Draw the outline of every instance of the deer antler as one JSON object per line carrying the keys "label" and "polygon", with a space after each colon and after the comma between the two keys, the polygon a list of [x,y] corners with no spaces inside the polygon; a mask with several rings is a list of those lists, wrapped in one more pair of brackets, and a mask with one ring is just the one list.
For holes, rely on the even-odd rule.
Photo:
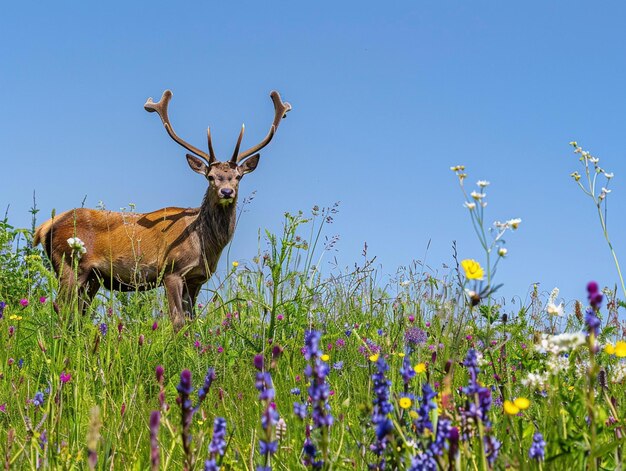
{"label": "deer antler", "polygon": [[169,102],[172,96],[172,92],[169,90],[165,90],[160,101],[155,104],[151,96],[144,105],[144,109],[149,112],[157,112],[161,119],[167,132],[172,139],[180,145],[205,160],[210,164],[216,161],[216,159],[212,148],[210,132],[211,131],[207,130],[210,154],[209,155],[181,139],[174,131],[170,122],[167,111]]}
{"label": "deer antler", "polygon": [[292,108],[288,102],[282,102],[280,95],[277,91],[271,91],[270,96],[274,104],[275,111],[275,115],[273,123],[266,137],[258,144],[239,154],[238,155],[239,146],[243,133],[243,126],[242,129],[237,146],[231,162],[237,163],[257,152],[268,144],[272,139],[281,121]]}

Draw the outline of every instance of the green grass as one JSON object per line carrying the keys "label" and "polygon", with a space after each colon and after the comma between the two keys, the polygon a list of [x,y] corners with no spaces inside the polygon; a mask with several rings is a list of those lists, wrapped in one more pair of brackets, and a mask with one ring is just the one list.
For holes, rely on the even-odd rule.
{"label": "green grass", "polygon": [[[444,440],[443,454],[433,456],[440,469],[567,469],[620,469],[623,458],[623,420],[626,410],[621,358],[603,352],[604,343],[616,340],[617,327],[611,313],[604,310],[597,353],[590,338],[560,359],[562,369],[546,377],[545,384],[535,387],[525,381],[529,373],[549,371],[555,356],[536,350],[542,333],[585,332],[584,311],[557,320],[546,313],[547,300],[536,291],[518,312],[504,311],[487,287],[466,278],[460,267],[439,275],[415,264],[399,272],[395,280],[383,280],[368,257],[356,269],[322,276],[317,268],[327,248],[322,246],[324,224],[332,209],[323,209],[306,218],[302,215],[286,215],[283,234],[265,234],[261,253],[214,278],[202,296],[209,301],[181,332],[172,331],[162,291],[125,295],[102,291],[85,318],[69,306],[53,306],[57,284],[37,250],[23,243],[30,231],[16,231],[6,221],[0,227],[0,299],[7,302],[0,324],[0,457],[10,469],[48,468],[57,469],[148,469],[151,465],[149,414],[157,409],[162,413],[158,435],[160,469],[204,468],[216,416],[227,421],[227,452],[217,459],[223,469],[255,469],[266,462],[259,452],[259,439],[277,439],[276,425],[268,431],[262,428],[261,417],[270,402],[287,426],[269,463],[272,469],[306,469],[303,447],[308,429],[322,469],[380,469],[383,459],[389,469],[409,469],[412,459],[431,447],[439,423],[449,420],[461,435],[456,455],[449,452],[454,440]],[[309,418],[303,421],[294,414],[293,403],[307,401],[308,380],[304,368],[316,362],[328,365],[329,412],[335,420],[331,427],[315,427]],[[191,370],[195,392],[190,396],[194,405],[208,369],[214,368],[216,376],[208,394],[192,418],[190,455],[184,454],[178,386],[182,370]],[[383,358],[389,367],[384,376],[390,382],[391,428],[383,439],[386,447],[379,457],[370,449],[377,441],[373,420],[376,374]],[[460,390],[469,383],[468,368],[462,364],[471,348],[481,353],[479,383],[490,391],[487,417],[477,421],[464,421],[465,410],[480,397]],[[420,432],[415,419],[426,382],[435,390],[437,407],[428,413],[433,429]],[[263,355],[276,394],[272,401],[260,400],[253,357]],[[305,331],[321,331],[320,356],[307,360],[303,354]],[[536,431],[546,439],[545,460],[532,460],[528,453]],[[401,372],[404,359],[409,357],[411,367],[423,363],[427,370],[414,376],[405,387]],[[530,407],[511,416],[504,412],[503,403],[520,397],[530,399]],[[490,465],[485,437],[495,437],[501,444],[496,460]],[[159,364],[164,368],[164,405],[159,402],[160,387],[154,371]],[[428,334],[422,343],[411,344],[406,338],[419,333],[415,328]],[[400,397],[410,397],[412,406],[403,410],[399,404]],[[36,392],[44,392],[44,403],[37,407],[33,402]],[[484,297],[475,307],[467,290]],[[61,383],[61,373],[72,375],[68,382]]]}

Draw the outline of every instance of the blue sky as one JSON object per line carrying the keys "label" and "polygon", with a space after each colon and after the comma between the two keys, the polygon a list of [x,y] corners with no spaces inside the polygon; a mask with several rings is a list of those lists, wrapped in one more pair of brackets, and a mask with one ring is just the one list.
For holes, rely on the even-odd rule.
{"label": "blue sky", "polygon": [[205,127],[210,124],[218,157],[231,154],[241,122],[246,122],[245,147],[263,138],[274,115],[268,93],[276,88],[294,107],[272,143],[263,151],[259,168],[241,182],[242,195],[257,194],[239,226],[230,256],[244,261],[256,255],[258,228],[280,229],[283,213],[341,202],[339,214],[327,233],[341,236],[335,255],[340,265],[353,266],[366,242],[387,275],[423,256],[435,270],[452,262],[451,242],[456,240],[460,257],[484,260],[450,165],[466,164],[470,187],[477,179],[489,179],[487,221],[522,218],[520,229],[507,237],[508,258],[500,265],[496,281],[504,283],[503,296],[525,298],[534,281],[546,292],[558,285],[565,299],[582,298],[589,278],[611,286],[618,280],[592,205],[568,177],[579,165],[567,142],[575,139],[601,159],[602,166],[616,174],[609,197],[609,228],[617,253],[626,255],[626,223],[620,211],[626,201],[625,164],[626,84],[626,6],[620,2],[387,2],[256,2],[186,2],[175,7],[169,2],[15,2],[5,5],[0,20],[0,84],[3,94],[0,118],[0,153],[2,165],[0,208],[8,207],[12,224],[27,227],[33,189],[37,194],[41,222],[51,213],[81,205],[93,207],[101,200],[112,210],[134,203],[142,213],[168,205],[198,206],[205,190],[205,181],[187,167],[183,150],[167,137],[157,117],[142,110],[147,96],[157,99],[167,87],[174,92],[169,114],[177,132],[196,146],[205,146]]}

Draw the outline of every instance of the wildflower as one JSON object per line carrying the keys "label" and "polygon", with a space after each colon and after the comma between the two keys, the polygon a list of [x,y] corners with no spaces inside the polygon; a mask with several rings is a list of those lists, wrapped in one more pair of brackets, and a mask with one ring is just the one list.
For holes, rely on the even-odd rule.
{"label": "wildflower", "polygon": [[420,374],[426,372],[427,368],[426,364],[424,363],[418,363],[414,368],[415,373]]}
{"label": "wildflower", "polygon": [[85,245],[83,241],[77,237],[73,237],[73,238],[66,239],[68,244],[72,250],[72,255],[76,255],[79,259],[86,251]]}
{"label": "wildflower", "polygon": [[615,345],[615,354],[616,356],[621,358],[626,357],[626,342],[624,341],[617,341]]}
{"label": "wildflower", "polygon": [[324,355],[321,355],[320,359],[323,361],[327,362],[330,358],[331,357],[327,354],[322,354]]}
{"label": "wildflower", "polygon": [[45,296],[41,296],[39,299],[39,300],[41,304],[45,304],[47,300],[47,299]]}
{"label": "wildflower", "polygon": [[253,363],[256,369],[260,371],[262,371],[264,366],[264,358],[262,354],[258,354],[254,356]]}
{"label": "wildflower", "polygon": [[372,362],[377,362],[379,358],[379,354],[377,353],[369,356],[369,360]]}
{"label": "wildflower", "polygon": [[472,259],[464,259],[461,263],[465,273],[467,279],[471,279],[482,280],[484,276],[484,272],[482,268],[478,262]]}
{"label": "wildflower", "polygon": [[599,287],[597,283],[593,281],[590,281],[587,286],[588,295],[588,299],[592,308],[597,311],[600,307],[603,299],[603,296],[599,289]]}
{"label": "wildflower", "polygon": [[233,261],[232,264],[233,267],[236,268],[239,266],[239,262],[235,261]]}
{"label": "wildflower", "polygon": [[489,181],[483,180],[479,180],[476,185],[482,188],[487,187],[490,183]]}
{"label": "wildflower", "polygon": [[4,318],[3,317],[3,314],[6,307],[6,302],[2,301],[0,301],[0,319]]}
{"label": "wildflower", "polygon": [[470,194],[470,195],[474,200],[479,201],[485,197],[486,195],[487,194],[476,192],[477,191],[472,191]]}
{"label": "wildflower", "polygon": [[33,405],[37,407],[41,407],[44,403],[44,395],[43,393],[38,391],[35,395],[32,401]]}
{"label": "wildflower", "polygon": [[520,410],[524,410],[528,409],[530,405],[530,401],[527,398],[523,397],[518,397],[513,401],[514,405],[520,409]]}
{"label": "wildflower", "polygon": [[558,306],[553,303],[548,303],[546,307],[546,312],[550,315],[558,317],[563,317],[564,313],[564,306],[561,302]]}
{"label": "wildflower", "polygon": [[26,307],[30,304],[29,303],[28,299],[24,299],[26,298],[19,300],[19,303],[22,307]]}
{"label": "wildflower", "polygon": [[343,368],[344,362],[342,361],[338,361],[332,365],[332,368],[335,370],[342,370]]}
{"label": "wildflower", "polygon": [[514,404],[514,403],[509,400],[505,400],[503,405],[504,409],[505,412],[510,415],[515,415],[519,413],[520,412],[520,408]]}
{"label": "wildflower", "polygon": [[188,369],[184,369],[180,375],[180,381],[176,388],[179,393],[177,401],[181,407],[182,439],[186,462],[189,466],[192,460],[191,453],[191,434],[189,433],[194,411],[190,397],[193,390],[192,383],[191,373]]}
{"label": "wildflower", "polygon": [[65,384],[71,381],[71,374],[64,371],[60,374],[60,380],[62,384]]}
{"label": "wildflower", "polygon": [[585,325],[586,323],[588,333],[593,334],[596,338],[598,335],[601,322],[596,313],[594,309],[590,308],[591,309],[587,309],[585,316]]}
{"label": "wildflower", "polygon": [[467,201],[463,204],[467,209],[471,210],[470,211],[475,209],[476,207],[476,203],[472,202],[467,202]]}
{"label": "wildflower", "polygon": [[409,356],[405,356],[403,359],[403,363],[400,372],[404,382],[405,390],[406,391],[408,390],[408,386],[411,379],[415,376],[416,372],[411,368]]}
{"label": "wildflower", "polygon": [[506,224],[514,230],[515,230],[518,228],[522,221],[520,218],[515,218],[507,221]]}
{"label": "wildflower", "polygon": [[150,420],[149,424],[150,428],[150,434],[151,456],[151,465],[152,469],[159,469],[159,465],[160,457],[158,445],[158,433],[160,422],[160,411],[152,411],[150,416]]}
{"label": "wildflower", "polygon": [[214,421],[213,434],[212,439],[209,445],[208,450],[210,454],[212,459],[216,459],[216,455],[224,456],[225,450],[227,444],[225,439],[226,435],[226,420],[221,417],[216,417]]}
{"label": "wildflower", "polygon": [[152,326],[152,330],[154,331],[158,329],[158,322],[156,321],[155,320]]}
{"label": "wildflower", "polygon": [[533,442],[529,450],[529,458],[534,460],[541,461],[545,458],[545,449],[546,443],[541,433],[540,432],[536,432],[533,437]]}
{"label": "wildflower", "polygon": [[498,255],[501,257],[505,257],[507,255],[508,251],[506,248],[502,247],[501,246],[498,250]]}
{"label": "wildflower", "polygon": [[426,332],[416,327],[409,327],[405,332],[405,340],[410,346],[414,346],[425,343],[427,340],[427,336]]}
{"label": "wildflower", "polygon": [[411,399],[408,397],[401,397],[399,401],[399,406],[403,409],[408,409],[410,406],[411,408],[412,403]]}
{"label": "wildflower", "polygon": [[[616,348],[615,350],[615,346],[610,343],[607,343],[604,348],[605,353],[611,355],[615,354]],[[625,352],[626,354],[626,351]]]}
{"label": "wildflower", "polygon": [[198,390],[198,403],[196,407],[196,411],[199,408],[200,404],[205,398],[209,391],[212,384],[216,377],[215,371],[213,368],[209,368],[205,377],[203,386]]}
{"label": "wildflower", "polygon": [[103,338],[104,337],[105,337],[108,331],[108,325],[105,323],[101,323],[99,326],[99,330]]}
{"label": "wildflower", "polygon": [[373,389],[375,396],[373,401],[372,418],[372,423],[375,427],[376,437],[376,441],[371,446],[372,451],[378,456],[382,455],[387,445],[388,439],[387,435],[391,433],[393,429],[393,425],[388,416],[393,410],[393,405],[389,402],[391,381],[388,380],[385,375],[389,368],[383,357],[379,357],[376,361],[376,372],[372,375],[373,383]]}
{"label": "wildflower", "polygon": [[277,320],[280,321],[281,321],[285,318],[284,317],[282,314],[278,314],[277,316]]}

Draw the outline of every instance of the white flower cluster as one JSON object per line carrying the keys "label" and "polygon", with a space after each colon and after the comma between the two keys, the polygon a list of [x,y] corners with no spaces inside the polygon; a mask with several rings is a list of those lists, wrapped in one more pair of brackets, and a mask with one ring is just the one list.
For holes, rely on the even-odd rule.
{"label": "white flower cluster", "polygon": [[66,240],[68,244],[72,250],[73,254],[74,255],[75,254],[79,259],[84,253],[85,255],[86,251],[85,245],[83,241],[77,237],[73,237]]}
{"label": "white flower cluster", "polygon": [[559,373],[568,369],[569,365],[569,357],[560,355],[562,356],[553,356],[547,361],[546,365],[548,370],[550,374],[555,375]]}
{"label": "white flower cluster", "polygon": [[622,362],[619,362],[613,369],[611,377],[611,382],[615,384],[620,383],[624,382],[623,381],[626,377],[626,363]]}
{"label": "white flower cluster", "polygon": [[555,335],[542,334],[542,337],[539,343],[534,347],[541,353],[551,353],[555,355],[571,351],[584,344],[586,340],[584,335],[581,331],[576,333],[566,333]]}
{"label": "white flower cluster", "polygon": [[527,377],[521,380],[521,383],[526,387],[533,390],[540,390],[545,389],[549,379],[549,372],[542,372],[540,373],[529,373]]}
{"label": "white flower cluster", "polygon": [[562,302],[557,305],[556,303],[559,292],[559,289],[555,287],[552,291],[549,298],[547,303],[546,310],[547,314],[552,316],[563,317],[564,313],[564,305]]}

